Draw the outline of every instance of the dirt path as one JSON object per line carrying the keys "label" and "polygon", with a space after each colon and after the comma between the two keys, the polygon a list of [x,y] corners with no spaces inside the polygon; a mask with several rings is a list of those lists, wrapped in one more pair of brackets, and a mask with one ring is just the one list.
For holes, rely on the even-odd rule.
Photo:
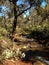
{"label": "dirt path", "polygon": [[44,63],[39,61],[31,62],[30,61],[28,62],[23,61],[19,60],[14,60],[16,61],[10,60],[6,60],[2,63],[4,64],[0,64],[1,65],[47,65]]}
{"label": "dirt path", "polygon": [[[36,50],[40,51],[43,50],[42,45],[38,43],[38,42],[33,39],[30,39],[24,38],[20,36],[15,36],[15,40],[18,40],[15,42],[11,42],[11,40],[7,38],[3,38],[2,42],[1,40],[0,43],[1,44],[7,44],[8,49],[10,47],[12,47],[10,45],[13,44],[13,47],[10,49],[16,50],[14,49],[18,48],[16,49],[21,48],[27,51],[30,50],[35,51]],[[5,60],[4,59],[3,64],[4,65],[47,65],[41,62],[36,62],[33,64],[31,63],[33,62],[28,61],[30,62],[26,62],[19,60],[14,61],[12,60]],[[1,63],[0,65],[2,65]],[[11,43],[12,44],[10,44],[10,43]]]}

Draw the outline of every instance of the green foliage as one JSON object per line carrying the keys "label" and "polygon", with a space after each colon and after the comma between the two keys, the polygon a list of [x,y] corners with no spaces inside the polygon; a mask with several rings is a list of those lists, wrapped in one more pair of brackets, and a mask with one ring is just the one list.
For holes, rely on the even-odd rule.
{"label": "green foliage", "polygon": [[3,34],[1,35],[6,35],[8,33],[6,29],[1,27],[0,28],[0,35]]}
{"label": "green foliage", "polygon": [[35,26],[31,28],[30,32],[31,30],[31,32],[36,31],[42,32],[44,35],[48,36],[49,34],[49,23],[43,23],[45,24]]}
{"label": "green foliage", "polygon": [[2,57],[5,59],[11,58],[13,55],[11,50],[7,49],[5,49],[2,54]]}

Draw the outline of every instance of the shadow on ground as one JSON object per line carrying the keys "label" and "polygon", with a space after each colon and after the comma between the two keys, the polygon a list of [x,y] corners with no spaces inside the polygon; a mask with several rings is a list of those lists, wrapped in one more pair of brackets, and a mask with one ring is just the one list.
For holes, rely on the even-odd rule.
{"label": "shadow on ground", "polygon": [[33,38],[36,40],[38,40],[36,41],[43,45],[46,46],[49,41],[49,35],[47,33],[47,36],[45,32],[45,35],[43,32],[39,31],[35,30],[37,31],[32,31],[31,33],[26,36],[26,37],[30,39]]}

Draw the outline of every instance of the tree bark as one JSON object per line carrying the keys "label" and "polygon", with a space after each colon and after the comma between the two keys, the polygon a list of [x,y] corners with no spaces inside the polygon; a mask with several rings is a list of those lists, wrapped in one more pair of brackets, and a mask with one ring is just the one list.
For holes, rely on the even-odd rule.
{"label": "tree bark", "polygon": [[17,13],[15,4],[14,3],[14,17],[13,26],[12,33],[13,35],[16,29],[17,21],[17,15],[16,17]]}
{"label": "tree bark", "polygon": [[12,35],[15,33],[17,22],[17,13],[16,4],[17,0],[12,0],[12,2],[14,6],[13,10],[14,8],[14,19],[13,24]]}

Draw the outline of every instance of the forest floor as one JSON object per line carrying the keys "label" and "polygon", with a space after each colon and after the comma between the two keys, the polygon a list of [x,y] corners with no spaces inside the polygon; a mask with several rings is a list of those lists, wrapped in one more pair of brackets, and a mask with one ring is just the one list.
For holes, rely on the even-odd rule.
{"label": "forest floor", "polygon": [[[31,56],[32,54],[29,53],[28,54],[30,54],[28,59],[29,59],[29,61],[24,60],[22,61],[22,59],[16,59],[14,60],[13,58],[10,58],[10,59],[9,58],[8,59],[6,58],[6,59],[3,59],[3,61],[2,62],[0,62],[0,65],[46,65],[49,64],[49,63],[48,63],[42,60],[42,61],[40,59],[35,59],[36,58],[36,56],[38,57],[38,56],[45,59],[45,60],[49,58],[47,58],[47,54],[49,55],[49,52],[48,52],[49,46],[47,47],[47,46],[46,47],[42,46],[42,44],[41,44],[38,41],[32,38],[32,39],[26,38],[25,36],[20,35],[16,34],[13,36],[13,40],[12,41],[8,37],[5,37],[4,35],[2,39],[0,39],[0,47],[2,48],[0,50],[4,49],[5,50],[5,49],[9,49],[13,51],[13,50],[21,49],[22,51],[24,51],[24,52],[28,52],[29,50],[32,50],[33,56]],[[49,44],[49,42],[48,43]],[[1,53],[0,54],[1,54]],[[45,58],[46,58],[46,59]]]}

